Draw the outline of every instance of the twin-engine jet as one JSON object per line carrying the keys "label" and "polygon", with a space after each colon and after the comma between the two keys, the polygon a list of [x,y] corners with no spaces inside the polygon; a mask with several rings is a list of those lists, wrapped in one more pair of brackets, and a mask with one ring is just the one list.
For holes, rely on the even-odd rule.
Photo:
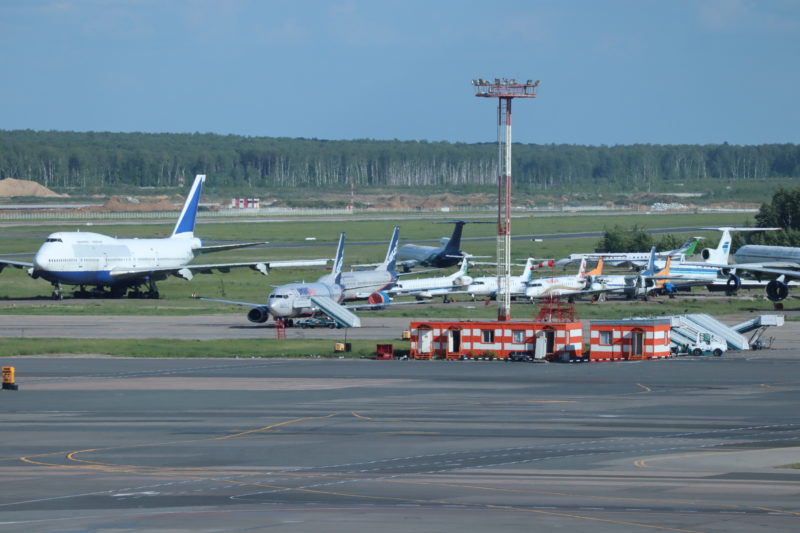
{"label": "twin-engine jet", "polygon": [[[62,285],[80,286],[75,296],[106,295],[121,297],[128,291],[129,297],[159,298],[156,282],[173,275],[188,280],[196,273],[209,273],[215,270],[225,272],[232,268],[248,267],[267,275],[269,268],[320,266],[327,264],[327,259],[309,260],[267,261],[239,263],[189,264],[196,254],[253,246],[264,243],[243,243],[214,246],[203,246],[202,241],[194,236],[195,219],[205,175],[197,175],[170,238],[118,238],[91,232],[57,232],[49,235],[36,253],[33,262],[0,260],[0,271],[7,266],[26,269],[30,277],[48,280],[53,286],[52,299],[63,299]],[[142,285],[146,287],[146,292],[141,290]]]}
{"label": "twin-engine jet", "polygon": [[[253,323],[265,323],[271,315],[276,321],[283,321],[290,326],[294,318],[324,314],[329,316],[342,326],[351,327],[360,327],[360,319],[349,309],[384,306],[389,302],[389,296],[386,291],[396,283],[398,275],[395,269],[399,227],[395,226],[384,262],[373,270],[364,271],[342,272],[345,233],[341,232],[332,272],[314,282],[301,282],[288,284],[277,287],[270,293],[266,303],[252,303],[205,298],[205,300],[250,307],[247,317]],[[369,304],[347,305],[342,302],[368,298]]]}
{"label": "twin-engine jet", "polygon": [[436,268],[445,268],[457,265],[467,255],[460,248],[463,229],[464,225],[470,223],[486,223],[484,222],[474,222],[460,220],[449,222],[455,224],[451,237],[440,239],[440,247],[411,244],[407,244],[400,247],[397,254],[397,264],[405,273],[417,265]]}

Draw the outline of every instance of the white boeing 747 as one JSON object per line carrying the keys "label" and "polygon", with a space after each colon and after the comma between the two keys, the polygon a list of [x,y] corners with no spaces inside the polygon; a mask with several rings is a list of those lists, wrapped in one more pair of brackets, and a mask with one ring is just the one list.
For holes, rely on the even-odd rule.
{"label": "white boeing 747", "polygon": [[[62,299],[62,285],[80,286],[76,296],[109,294],[113,297],[120,297],[130,290],[129,296],[159,298],[156,282],[173,275],[188,280],[192,279],[194,273],[209,273],[215,270],[226,272],[231,268],[248,267],[267,275],[269,268],[290,267],[324,266],[328,260],[267,261],[243,263],[188,264],[197,254],[246,247],[264,243],[244,243],[214,246],[203,246],[202,241],[193,235],[199,198],[206,175],[197,175],[172,233],[169,238],[118,238],[91,232],[57,232],[49,235],[36,253],[32,262],[0,260],[0,271],[7,266],[26,268],[30,277],[46,279],[53,285],[52,299]],[[147,292],[139,291],[142,285],[147,286]],[[94,287],[93,292],[86,291],[87,286]]]}

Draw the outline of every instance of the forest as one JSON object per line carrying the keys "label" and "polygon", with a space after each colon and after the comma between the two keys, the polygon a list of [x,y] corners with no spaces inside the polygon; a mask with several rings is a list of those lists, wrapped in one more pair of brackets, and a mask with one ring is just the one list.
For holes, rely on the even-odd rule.
{"label": "forest", "polygon": [[[255,137],[208,134],[169,134],[0,130],[0,178],[28,179],[57,190],[125,185],[144,187],[174,187],[198,173],[213,175],[216,187],[287,188],[406,187],[450,186],[489,186],[496,182],[497,144],[385,140],[334,140]],[[545,191],[553,188],[618,191],[662,191],[679,182],[689,187],[692,181],[714,180],[753,180],[800,177],[800,144],[732,145],[725,143],[716,145],[648,145],[605,146],[514,144],[512,165],[515,185]]]}

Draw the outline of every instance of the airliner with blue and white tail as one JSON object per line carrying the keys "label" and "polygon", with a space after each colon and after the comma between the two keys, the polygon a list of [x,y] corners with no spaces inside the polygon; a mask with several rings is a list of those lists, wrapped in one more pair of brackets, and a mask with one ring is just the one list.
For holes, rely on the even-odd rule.
{"label": "airliner with blue and white tail", "polygon": [[[315,282],[299,282],[286,284],[275,288],[269,295],[266,303],[251,303],[207,298],[203,300],[250,307],[247,316],[248,320],[255,323],[266,323],[270,316],[291,326],[294,318],[325,314],[341,325],[347,327],[360,327],[360,319],[349,309],[382,307],[390,301],[387,291],[397,282],[398,275],[395,269],[397,248],[399,237],[399,226],[395,226],[384,262],[373,270],[363,271],[343,272],[343,257],[345,233],[341,232],[332,271]],[[344,301],[368,299],[369,304],[345,304]]]}
{"label": "airliner with blue and white tail", "polygon": [[[204,247],[202,241],[194,235],[196,216],[205,175],[197,175],[170,237],[164,238],[117,238],[93,232],[56,232],[49,235],[36,253],[32,263],[18,261],[0,260],[0,270],[7,266],[26,268],[30,277],[48,280],[53,286],[52,299],[62,299],[62,285],[80,286],[75,296],[100,295],[108,294],[113,297],[121,297],[127,292],[132,297],[159,298],[156,282],[173,275],[190,281],[195,273],[209,273],[215,270],[226,272],[231,268],[248,267],[267,275],[269,268],[316,266],[324,266],[328,260],[268,261],[240,263],[189,264],[197,254],[252,246],[264,243],[243,243]],[[141,292],[142,285],[148,289]]]}

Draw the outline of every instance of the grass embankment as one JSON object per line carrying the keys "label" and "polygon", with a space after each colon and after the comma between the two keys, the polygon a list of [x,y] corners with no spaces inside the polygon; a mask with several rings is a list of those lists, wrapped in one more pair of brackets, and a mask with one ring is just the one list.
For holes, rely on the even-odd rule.
{"label": "grass embankment", "polygon": [[2,352],[4,356],[54,355],[58,354],[81,355],[102,355],[119,357],[166,358],[324,358],[339,357],[358,358],[375,356],[376,344],[383,343],[395,344],[395,350],[408,350],[408,342],[399,340],[356,340],[348,341],[352,348],[350,352],[335,352],[334,347],[336,340],[295,339],[256,339],[234,340],[226,339],[201,341],[166,339],[117,339],[9,338],[3,340]]}

